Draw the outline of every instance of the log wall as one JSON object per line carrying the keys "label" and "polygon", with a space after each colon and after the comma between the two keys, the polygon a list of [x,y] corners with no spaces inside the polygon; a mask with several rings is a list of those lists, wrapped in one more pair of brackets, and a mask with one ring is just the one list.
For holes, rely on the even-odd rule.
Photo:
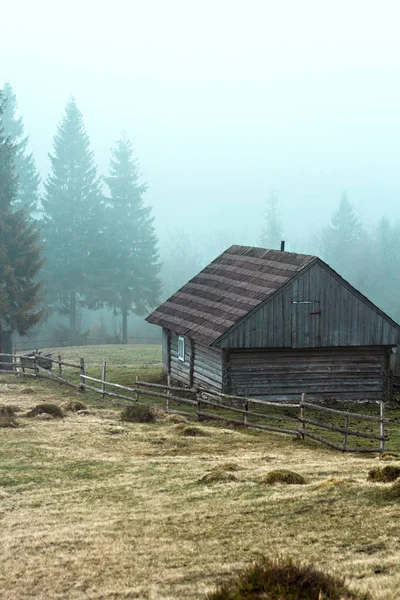
{"label": "log wall", "polygon": [[[223,370],[222,359],[223,351],[219,349],[205,346],[189,338],[185,337],[185,360],[181,362],[178,358],[178,335],[171,332],[170,336],[169,349],[170,361],[169,365],[171,378],[191,386],[197,386],[207,389],[222,390]],[[164,357],[168,353],[166,348],[163,347],[163,366],[166,361]]]}
{"label": "log wall", "polygon": [[212,389],[222,391],[223,370],[222,357],[223,350],[216,348],[208,347],[194,341],[194,355],[193,378],[194,385],[208,389]]}
{"label": "log wall", "polygon": [[389,363],[390,349],[379,347],[364,347],[362,348],[340,348],[296,349],[276,351],[272,350],[233,350],[229,352],[228,367],[228,393],[235,395],[246,395],[271,400],[298,401],[301,393],[305,392],[310,400],[320,400],[331,398],[342,400],[387,400],[390,393],[390,367]]}

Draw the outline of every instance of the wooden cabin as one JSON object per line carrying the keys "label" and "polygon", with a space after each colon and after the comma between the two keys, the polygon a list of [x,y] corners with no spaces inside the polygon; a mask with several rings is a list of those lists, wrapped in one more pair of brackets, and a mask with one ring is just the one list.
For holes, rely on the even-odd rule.
{"label": "wooden cabin", "polygon": [[317,400],[329,398],[358,400],[388,399],[392,392],[397,347],[400,342],[400,326],[320,259],[315,256],[244,246],[231,246],[147,317],[147,321],[163,328],[163,369],[174,381],[232,394],[279,400],[298,400],[303,391],[311,399]]}

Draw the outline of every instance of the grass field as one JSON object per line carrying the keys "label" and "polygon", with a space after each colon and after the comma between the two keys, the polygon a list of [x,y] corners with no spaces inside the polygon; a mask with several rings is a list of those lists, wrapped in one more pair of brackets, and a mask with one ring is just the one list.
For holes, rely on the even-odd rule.
{"label": "grass field", "polygon": [[[200,599],[228,574],[262,556],[283,554],[313,562],[320,567],[347,576],[350,585],[363,591],[369,590],[375,600],[400,598],[400,504],[383,498],[382,491],[388,485],[367,482],[368,470],[384,463],[372,456],[344,455],[310,442],[299,442],[287,436],[206,423],[195,424],[204,436],[186,436],[183,424],[174,424],[162,414],[154,425],[121,422],[119,408],[49,382],[15,378],[9,375],[0,377],[0,403],[19,406],[19,428],[0,428],[0,597],[9,600],[39,599]],[[87,372],[98,373],[103,358],[107,360],[111,381],[134,384],[136,375],[153,380],[160,376],[160,348],[155,346],[92,347],[60,350],[64,359],[76,360],[85,355]],[[83,413],[67,412],[63,419],[45,420],[24,418],[26,411],[41,401],[62,404],[70,399],[83,400],[89,408]],[[264,485],[260,481],[271,469],[291,469],[306,477],[306,486]],[[200,480],[214,469],[234,475],[235,480],[205,483]],[[392,430],[398,440],[396,424]]]}

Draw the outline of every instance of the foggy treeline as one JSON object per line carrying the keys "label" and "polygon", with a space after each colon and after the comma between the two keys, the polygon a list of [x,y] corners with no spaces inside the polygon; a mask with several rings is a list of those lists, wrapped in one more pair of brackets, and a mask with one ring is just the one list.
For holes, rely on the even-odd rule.
{"label": "foggy treeline", "polygon": [[40,232],[45,262],[38,276],[43,282],[41,290],[42,320],[29,333],[29,340],[40,345],[99,342],[157,341],[159,333],[141,319],[149,310],[168,297],[220,253],[232,244],[245,244],[279,249],[281,240],[286,239],[286,250],[318,255],[353,285],[395,319],[399,318],[398,300],[400,293],[400,256],[397,250],[400,237],[400,224],[384,215],[373,225],[365,225],[358,216],[346,191],[337,200],[337,207],[324,227],[315,231],[306,222],[299,223],[296,241],[287,239],[279,196],[267,181],[263,214],[246,213],[247,226],[253,233],[242,240],[221,225],[220,233],[176,228],[159,238],[164,225],[155,221],[146,199],[147,186],[151,184],[151,172],[142,176],[133,144],[126,133],[116,134],[115,144],[110,153],[108,172],[100,173],[95,161],[93,149],[77,102],[70,98],[55,130],[53,147],[49,149],[50,171],[41,178],[35,165],[35,158],[28,150],[28,137],[12,86],[7,83],[3,89],[2,127],[15,149],[15,173],[18,178],[18,189],[13,203],[16,211],[22,207]]}

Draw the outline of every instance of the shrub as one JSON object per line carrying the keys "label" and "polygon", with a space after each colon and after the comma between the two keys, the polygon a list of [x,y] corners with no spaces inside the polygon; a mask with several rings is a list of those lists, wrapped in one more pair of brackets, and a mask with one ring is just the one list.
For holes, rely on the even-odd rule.
{"label": "shrub", "polygon": [[133,404],[126,407],[121,413],[121,419],[122,421],[142,423],[152,423],[156,421],[156,417],[151,407],[147,405],[139,404]]}
{"label": "shrub", "polygon": [[343,578],[331,575],[307,565],[297,564],[290,558],[280,558],[273,560],[265,558],[243,570],[218,587],[215,591],[207,595],[207,600],[337,600],[368,600],[368,595],[360,595],[348,589]]}
{"label": "shrub", "polygon": [[261,483],[266,484],[273,484],[277,483],[288,484],[295,484],[299,485],[307,483],[303,476],[295,472],[288,470],[281,469],[283,470],[275,470],[268,473],[261,481]]}
{"label": "shrub", "polygon": [[369,471],[368,476],[368,480],[376,482],[392,482],[396,480],[400,475],[400,466],[392,465],[386,465],[388,466],[375,468]]}
{"label": "shrub", "polygon": [[236,476],[231,473],[224,471],[220,470],[218,471],[213,471],[203,476],[199,481],[201,483],[209,483],[228,482],[237,481]]}
{"label": "shrub", "polygon": [[57,405],[49,403],[41,403],[43,404],[36,405],[33,409],[28,412],[26,416],[31,418],[44,413],[50,415],[55,418],[61,418],[64,416],[61,408]]}

